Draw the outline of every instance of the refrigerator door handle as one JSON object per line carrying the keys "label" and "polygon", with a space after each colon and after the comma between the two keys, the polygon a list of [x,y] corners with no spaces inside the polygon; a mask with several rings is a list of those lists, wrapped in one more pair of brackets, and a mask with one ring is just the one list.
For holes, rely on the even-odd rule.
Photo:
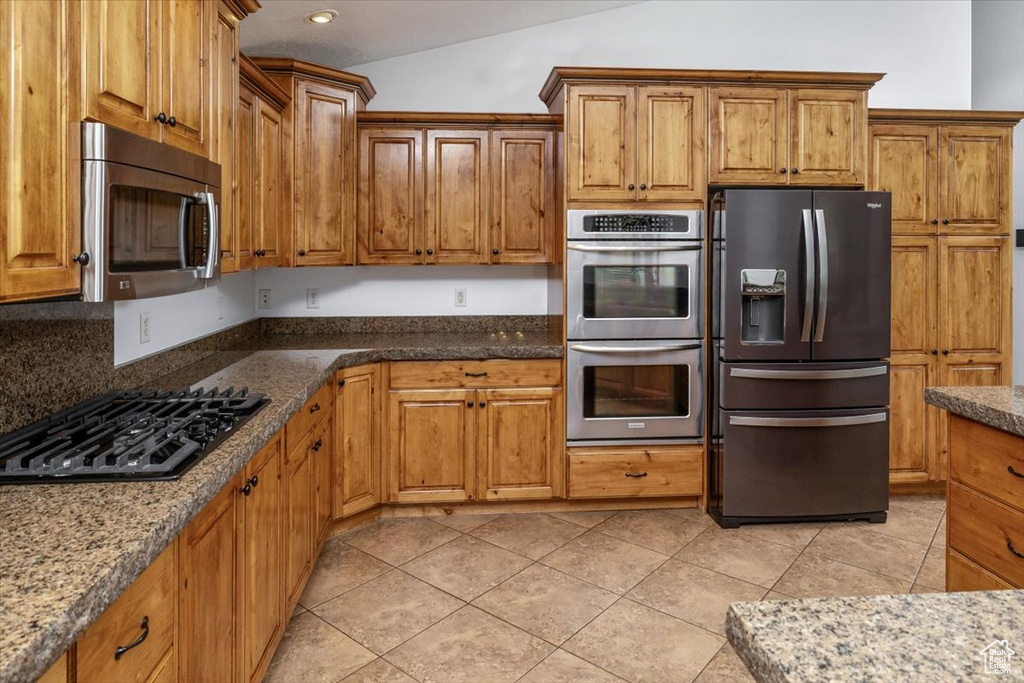
{"label": "refrigerator door handle", "polygon": [[828,263],[829,256],[826,231],[824,209],[815,209],[817,234],[819,249],[819,291],[817,316],[814,339],[815,342],[822,342],[824,337],[828,302],[828,286],[829,282]]}
{"label": "refrigerator door handle", "polygon": [[801,338],[801,342],[809,342],[810,338],[813,315],[813,300],[814,286],[816,277],[815,268],[813,222],[810,209],[804,209],[802,221],[805,243],[805,262],[806,266],[805,287],[805,298]]}
{"label": "refrigerator door handle", "polygon": [[781,370],[746,368],[730,368],[730,377],[757,379],[786,380],[818,380],[857,379],[876,376],[887,375],[888,367],[883,365],[863,368],[836,370]]}
{"label": "refrigerator door handle", "polygon": [[729,425],[742,426],[780,428],[809,428],[832,427],[855,426],[883,422],[887,420],[887,413],[871,413],[873,414],[838,417],[789,418],[767,417],[730,416]]}

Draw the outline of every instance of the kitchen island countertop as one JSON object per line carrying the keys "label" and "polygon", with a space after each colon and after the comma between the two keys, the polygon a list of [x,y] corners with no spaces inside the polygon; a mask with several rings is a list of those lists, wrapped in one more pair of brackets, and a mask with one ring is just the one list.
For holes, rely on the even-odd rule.
{"label": "kitchen island countertop", "polygon": [[1024,437],[1024,386],[990,386],[986,387],[930,387],[925,390],[926,402],[960,416],[998,429]]}

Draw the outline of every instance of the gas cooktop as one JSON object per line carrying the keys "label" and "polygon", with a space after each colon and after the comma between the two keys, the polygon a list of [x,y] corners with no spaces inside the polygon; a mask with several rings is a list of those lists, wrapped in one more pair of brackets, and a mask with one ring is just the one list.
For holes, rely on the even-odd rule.
{"label": "gas cooktop", "polygon": [[231,388],[205,390],[201,388],[192,390],[113,392],[102,395],[11,433],[0,437],[0,484],[101,482],[133,480],[176,480],[270,402],[263,394]]}

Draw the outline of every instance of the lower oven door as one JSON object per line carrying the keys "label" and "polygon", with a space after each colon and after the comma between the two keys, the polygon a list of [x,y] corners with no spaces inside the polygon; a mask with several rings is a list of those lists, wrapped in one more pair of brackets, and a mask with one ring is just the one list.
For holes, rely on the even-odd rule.
{"label": "lower oven door", "polygon": [[609,241],[569,242],[567,254],[567,338],[578,340],[699,338],[703,333],[702,278],[702,246],[700,240],[682,241]]}
{"label": "lower oven door", "polygon": [[639,441],[649,439],[698,438],[702,436],[703,412],[703,351],[700,341],[675,342],[669,341],[619,341],[615,342],[569,342],[567,357],[568,399],[567,434],[569,441],[614,439]]}

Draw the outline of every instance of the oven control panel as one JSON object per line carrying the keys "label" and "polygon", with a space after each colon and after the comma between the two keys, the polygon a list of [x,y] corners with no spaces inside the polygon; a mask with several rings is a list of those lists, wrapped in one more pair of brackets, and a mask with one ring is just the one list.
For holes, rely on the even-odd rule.
{"label": "oven control panel", "polygon": [[610,215],[595,215],[585,216],[583,220],[584,231],[588,233],[620,233],[624,232],[635,233],[662,233],[687,232],[689,225],[689,217],[657,214],[614,214]]}
{"label": "oven control panel", "polygon": [[568,211],[566,224],[568,240],[598,240],[619,239],[642,240],[696,240],[702,237],[703,212],[699,210],[653,210],[648,212],[633,210],[595,209],[573,209]]}

